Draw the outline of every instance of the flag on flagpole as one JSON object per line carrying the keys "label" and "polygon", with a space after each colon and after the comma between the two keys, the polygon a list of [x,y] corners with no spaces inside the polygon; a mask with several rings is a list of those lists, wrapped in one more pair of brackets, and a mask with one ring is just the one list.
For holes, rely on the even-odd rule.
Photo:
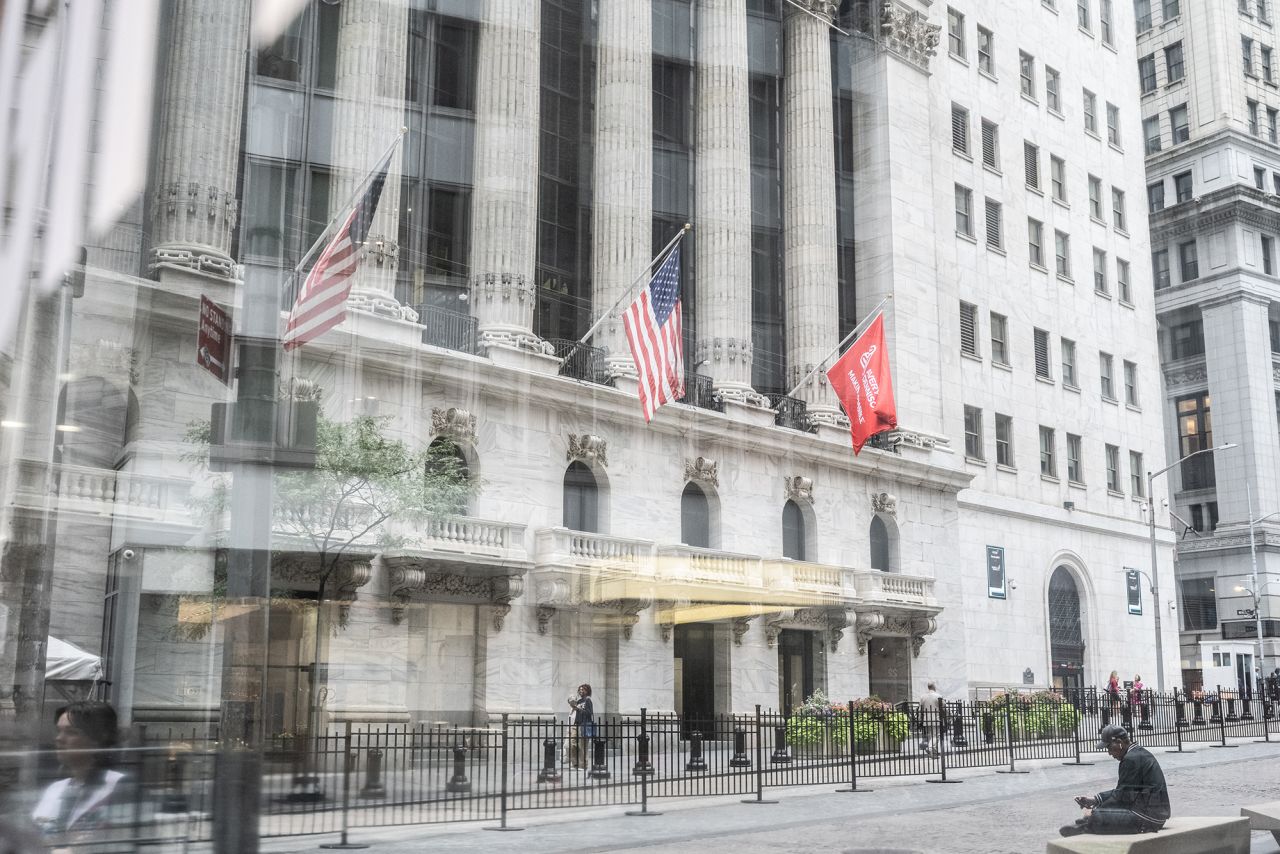
{"label": "flag on flagpole", "polygon": [[684,373],[680,289],[680,258],[681,246],[677,244],[650,281],[623,315],[624,328],[639,378],[639,398],[646,422],[651,421],[654,413],[660,406],[684,396]]}
{"label": "flag on flagpole", "polygon": [[870,437],[897,426],[896,411],[887,349],[884,338],[883,314],[879,314],[853,344],[827,372],[828,380],[839,398],[850,421],[852,441],[856,456]]}
{"label": "flag on flagpole", "polygon": [[385,183],[395,146],[375,170],[373,178],[320,256],[300,289],[287,321],[283,341],[284,350],[291,350],[308,342],[342,322],[346,316],[347,301],[351,288],[351,279],[361,260],[360,250],[368,234]]}

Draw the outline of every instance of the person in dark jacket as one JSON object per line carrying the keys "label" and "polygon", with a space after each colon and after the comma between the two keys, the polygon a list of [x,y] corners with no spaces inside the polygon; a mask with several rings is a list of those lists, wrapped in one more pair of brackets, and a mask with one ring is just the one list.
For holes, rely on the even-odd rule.
{"label": "person in dark jacket", "polygon": [[568,702],[574,713],[574,725],[577,729],[576,752],[573,764],[575,768],[585,769],[590,759],[591,741],[595,731],[593,702],[591,697],[592,691],[590,684],[584,683],[578,687],[578,698],[569,698]]}
{"label": "person in dark jacket", "polygon": [[1122,726],[1110,725],[1101,730],[1099,746],[1120,762],[1117,785],[1114,789],[1094,795],[1076,797],[1076,801],[1086,812],[1075,824],[1060,828],[1061,836],[1072,836],[1085,833],[1104,834],[1120,834],[1158,831],[1172,814],[1164,775],[1155,757],[1143,747],[1132,743],[1129,733]]}

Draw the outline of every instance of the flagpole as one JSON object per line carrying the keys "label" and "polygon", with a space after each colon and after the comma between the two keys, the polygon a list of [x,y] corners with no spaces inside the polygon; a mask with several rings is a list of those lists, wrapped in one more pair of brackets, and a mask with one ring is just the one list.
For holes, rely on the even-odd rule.
{"label": "flagpole", "polygon": [[808,374],[787,393],[786,397],[791,397],[820,370],[827,359],[839,352],[846,342],[858,334],[873,321],[882,307],[889,301],[893,299],[893,295],[889,294],[883,299],[868,313],[864,319],[860,322],[827,354],[818,363]]}
{"label": "flagpole", "polygon": [[691,228],[691,224],[686,222],[674,238],[661,250],[654,257],[647,266],[631,283],[627,289],[619,298],[587,331],[575,344],[584,344],[624,300],[629,298],[636,285],[647,276],[651,275],[654,265],[661,259],[669,253]]}

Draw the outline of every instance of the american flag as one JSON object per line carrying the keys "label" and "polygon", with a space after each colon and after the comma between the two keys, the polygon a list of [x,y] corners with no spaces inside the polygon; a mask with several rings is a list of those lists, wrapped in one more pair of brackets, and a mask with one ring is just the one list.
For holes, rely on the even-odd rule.
{"label": "american flag", "polygon": [[684,396],[684,368],[682,344],[681,302],[679,296],[680,266],[680,246],[677,245],[623,316],[624,327],[639,377],[639,397],[646,422],[651,421],[656,408]]}
{"label": "american flag", "polygon": [[393,152],[394,146],[375,171],[374,177],[321,255],[304,282],[286,323],[283,345],[286,350],[291,350],[312,340],[345,320],[347,300],[351,289],[351,278],[359,264],[361,247],[367,236],[385,183]]}

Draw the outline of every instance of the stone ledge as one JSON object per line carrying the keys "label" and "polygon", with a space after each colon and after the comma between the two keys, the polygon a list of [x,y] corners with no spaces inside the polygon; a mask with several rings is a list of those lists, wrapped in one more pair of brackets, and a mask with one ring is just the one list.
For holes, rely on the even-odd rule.
{"label": "stone ledge", "polygon": [[1121,854],[1125,852],[1148,854],[1248,854],[1251,844],[1249,822],[1244,818],[1220,817],[1176,817],[1167,821],[1163,829],[1155,833],[1112,835],[1096,835],[1090,834],[1048,841],[1046,848],[1047,854]]}

